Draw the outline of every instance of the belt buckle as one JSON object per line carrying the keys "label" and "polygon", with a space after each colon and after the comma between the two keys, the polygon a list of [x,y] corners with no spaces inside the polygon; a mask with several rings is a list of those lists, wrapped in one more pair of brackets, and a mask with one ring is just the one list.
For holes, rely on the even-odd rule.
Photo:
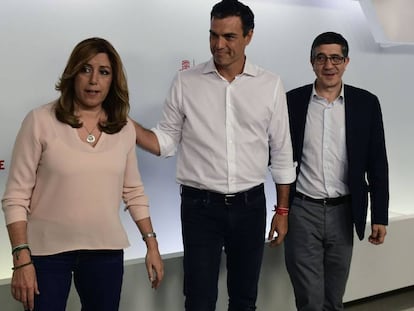
{"label": "belt buckle", "polygon": [[225,205],[232,205],[231,201],[228,200],[232,198],[233,198],[237,195],[233,194],[225,194],[224,197],[224,201]]}

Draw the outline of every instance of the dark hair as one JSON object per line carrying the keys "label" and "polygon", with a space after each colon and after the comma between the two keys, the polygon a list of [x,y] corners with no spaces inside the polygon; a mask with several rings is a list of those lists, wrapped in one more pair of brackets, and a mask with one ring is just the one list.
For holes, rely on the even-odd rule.
{"label": "dark hair", "polygon": [[312,44],[311,51],[311,59],[312,61],[315,57],[315,49],[321,45],[326,44],[339,44],[341,47],[342,53],[344,57],[348,57],[349,49],[348,43],[347,41],[341,34],[333,32],[326,32],[318,35],[314,40]]}
{"label": "dark hair", "polygon": [[243,32],[243,36],[247,35],[249,31],[254,29],[254,15],[251,9],[247,6],[240,2],[236,0],[223,0],[220,2],[215,4],[212,9],[210,16],[210,19],[216,18],[220,19],[233,16],[239,16],[241,20],[242,24]]}
{"label": "dark hair", "polygon": [[109,92],[102,105],[102,107],[107,115],[107,119],[104,124],[99,124],[99,129],[108,134],[118,133],[127,122],[127,117],[130,109],[129,102],[129,96],[126,78],[120,56],[111,44],[104,39],[95,37],[84,40],[77,44],[72,52],[62,75],[55,87],[61,94],[55,106],[55,114],[58,120],[75,128],[81,127],[82,125],[75,113],[74,98],[75,94],[74,83],[76,77],[89,60],[99,53],[103,53],[107,54],[111,65],[113,76]]}

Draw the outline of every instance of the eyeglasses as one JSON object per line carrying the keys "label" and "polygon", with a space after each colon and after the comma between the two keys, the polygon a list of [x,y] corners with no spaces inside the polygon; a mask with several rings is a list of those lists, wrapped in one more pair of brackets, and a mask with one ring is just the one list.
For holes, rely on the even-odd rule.
{"label": "eyeglasses", "polygon": [[343,63],[345,59],[345,57],[344,56],[336,55],[328,56],[324,54],[319,54],[314,57],[314,61],[319,65],[324,65],[327,61],[329,59],[333,65],[338,65]]}

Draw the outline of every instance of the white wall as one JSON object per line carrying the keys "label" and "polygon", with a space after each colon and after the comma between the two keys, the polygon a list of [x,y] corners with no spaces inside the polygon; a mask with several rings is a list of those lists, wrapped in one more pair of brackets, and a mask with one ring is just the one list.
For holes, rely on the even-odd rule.
{"label": "white wall", "polygon": [[[203,62],[210,57],[208,42],[209,16],[212,5],[219,0],[154,0],[148,1],[124,0],[91,0],[87,1],[41,0],[3,0],[0,12],[1,57],[0,62],[0,161],[4,161],[5,170],[0,170],[0,196],[3,192],[14,139],[24,115],[31,109],[55,98],[54,84],[58,79],[75,44],[89,36],[101,36],[111,41],[122,57],[127,72],[131,96],[131,116],[148,127],[153,126],[159,118],[163,100],[174,75],[181,67],[181,61],[187,59],[195,63]],[[413,188],[412,174],[414,165],[411,159],[414,147],[412,142],[414,106],[411,99],[412,73],[414,66],[414,49],[411,45],[383,48],[376,42],[358,0],[245,0],[256,14],[256,25],[254,38],[247,50],[248,57],[254,62],[281,75],[287,90],[302,84],[312,82],[314,78],[309,61],[309,48],[315,36],[323,31],[336,31],[341,33],[349,40],[351,61],[344,77],[345,82],[368,89],[379,96],[382,104],[390,166],[391,198],[391,210],[403,215],[412,213],[411,192]],[[152,217],[159,239],[161,253],[167,254],[181,251],[178,187],[175,182],[175,158],[162,160],[137,149],[140,168],[150,201]],[[0,219],[0,280],[9,278],[11,274],[11,260],[9,243],[2,216]],[[142,258],[144,248],[133,223],[129,219],[127,214],[122,214],[132,246],[126,250],[126,259]],[[269,179],[266,184],[269,212],[275,200],[273,183]]]}

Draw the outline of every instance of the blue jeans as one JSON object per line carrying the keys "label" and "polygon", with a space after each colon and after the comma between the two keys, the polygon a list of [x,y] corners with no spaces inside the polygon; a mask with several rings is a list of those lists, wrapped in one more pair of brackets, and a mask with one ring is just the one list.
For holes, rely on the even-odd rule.
{"label": "blue jeans", "polygon": [[123,250],[82,250],[60,253],[55,255],[41,256],[32,256],[36,271],[37,279],[40,295],[35,295],[35,311],[65,311],[68,297],[70,290],[72,278],[73,277],[75,287],[79,295],[82,307],[82,311],[117,311],[119,306],[120,296],[123,274]]}
{"label": "blue jeans", "polygon": [[256,309],[257,290],[264,247],[264,241],[266,222],[266,205],[263,184],[254,189],[236,197],[224,198],[220,195],[183,186],[181,195],[182,199],[181,208],[182,229],[184,248],[184,283],[185,311],[211,311],[215,310],[218,291],[218,280],[221,256],[223,247],[226,255],[227,269],[227,285],[229,296],[229,311],[247,311]]}

